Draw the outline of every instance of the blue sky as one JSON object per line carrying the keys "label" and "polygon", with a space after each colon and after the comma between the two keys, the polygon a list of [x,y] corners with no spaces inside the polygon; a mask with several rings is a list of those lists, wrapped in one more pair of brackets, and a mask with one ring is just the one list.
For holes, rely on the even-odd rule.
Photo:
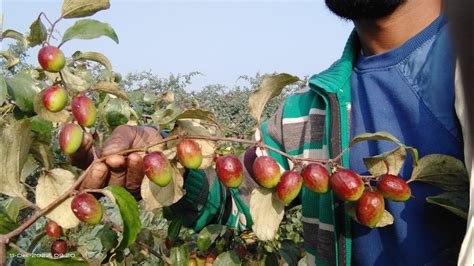
{"label": "blue sky", "polygon": [[[103,38],[85,41],[73,40],[65,44],[63,49],[67,57],[77,50],[101,52],[108,56],[114,66],[114,70],[123,74],[143,70],[150,70],[160,75],[166,76],[170,73],[186,73],[198,70],[205,75],[195,79],[190,89],[197,89],[208,84],[218,83],[233,86],[240,75],[253,75],[258,72],[285,72],[300,76],[310,75],[323,70],[339,57],[347,37],[352,29],[352,24],[335,17],[325,6],[323,0],[301,1],[252,1],[248,0],[234,1],[229,0],[211,1],[162,1],[135,1],[111,0],[111,8],[96,14],[93,18],[111,24],[117,33],[120,41],[118,45],[108,38]],[[42,10],[53,20],[59,17],[62,1],[50,0],[0,0],[2,4],[4,29],[11,28],[24,33],[28,32],[29,25]],[[73,24],[75,20],[63,20],[57,29],[62,32]],[[31,61],[35,60],[36,49],[31,51]],[[3,47],[9,42],[5,41]]]}

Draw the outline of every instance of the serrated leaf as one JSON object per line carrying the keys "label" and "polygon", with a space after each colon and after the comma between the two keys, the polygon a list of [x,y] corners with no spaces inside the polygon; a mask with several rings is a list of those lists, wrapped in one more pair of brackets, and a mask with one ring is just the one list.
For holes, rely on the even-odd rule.
{"label": "serrated leaf", "polygon": [[35,95],[41,90],[41,83],[31,77],[30,73],[25,71],[17,74],[13,77],[6,80],[7,85],[8,93],[15,102],[22,112],[30,113],[34,111],[34,105],[33,103]]}
{"label": "serrated leaf", "polygon": [[196,241],[197,247],[200,251],[207,251],[210,246],[215,242],[217,238],[223,236],[228,228],[224,225],[216,224],[211,224],[202,229],[199,233]]}
{"label": "serrated leaf", "polygon": [[62,110],[57,112],[52,112],[45,108],[43,101],[43,96],[46,90],[43,90],[35,95],[34,102],[34,109],[37,115],[43,119],[52,122],[60,123],[64,123],[68,121],[71,117],[71,114],[65,109]]}
{"label": "serrated leaf", "polygon": [[8,94],[6,81],[3,75],[1,73],[0,76],[0,106],[7,98]]}
{"label": "serrated leaf", "polygon": [[151,182],[148,178],[144,178],[141,185],[141,194],[146,211],[147,210],[152,210],[157,208],[161,208],[172,205],[182,198],[184,194],[183,187],[184,180],[181,174],[178,170],[174,168],[174,175],[172,181],[166,187],[161,187]]}
{"label": "serrated leaf", "polygon": [[298,81],[299,81],[299,78],[285,73],[281,73],[265,77],[259,87],[253,92],[251,94],[249,98],[249,109],[250,113],[257,121],[261,121],[261,115],[267,102],[274,97],[279,95],[285,86],[289,85]]}
{"label": "serrated leaf", "polygon": [[30,31],[27,37],[27,40],[30,47],[34,47],[34,46],[42,44],[47,38],[47,30],[45,26],[42,22],[40,16],[38,16],[38,17],[30,26]]}
{"label": "serrated leaf", "polygon": [[[36,188],[36,203],[40,208],[44,208],[58,198],[69,189],[72,187],[75,182],[75,175],[69,171],[60,168],[56,168],[51,170],[46,171],[44,175],[40,176]],[[63,202],[45,216],[54,221],[64,228],[66,229],[76,227],[80,222],[73,213],[71,207],[72,197],[70,197]]]}
{"label": "serrated leaf", "polygon": [[0,51],[0,56],[4,57],[7,61],[7,68],[10,69],[20,62],[19,59],[14,56],[11,52],[7,51]]}
{"label": "serrated leaf", "polygon": [[[406,158],[406,152],[404,147],[400,146],[401,147],[395,148],[395,149],[385,153],[371,157],[365,158],[363,159],[364,163],[371,174],[375,176],[379,176],[387,173],[393,175],[398,175],[399,172]],[[386,168],[388,164],[389,169]]]}
{"label": "serrated leaf", "polygon": [[230,250],[232,251],[229,251],[219,254],[214,262],[213,266],[237,266],[242,264],[242,263],[239,257],[234,250]]}
{"label": "serrated leaf", "polygon": [[427,197],[426,200],[429,203],[434,204],[440,206],[461,217],[467,220],[469,208],[469,192],[444,192],[444,193],[434,196]]}
{"label": "serrated leaf", "polygon": [[72,26],[65,31],[61,44],[65,43],[67,41],[74,39],[92,39],[104,36],[108,37],[113,40],[118,44],[119,42],[117,35],[113,28],[109,24],[100,22],[100,21],[89,19],[84,19],[78,21]]}
{"label": "serrated leaf", "polygon": [[20,33],[16,31],[11,29],[6,29],[8,30],[3,31],[0,39],[2,40],[6,38],[9,38],[14,39],[21,42],[22,43],[26,46],[27,44],[25,37]]}
{"label": "serrated leaf", "polygon": [[273,196],[272,190],[267,189],[259,187],[253,190],[251,194],[250,203],[250,212],[253,222],[252,230],[254,231],[256,236],[261,240],[266,241],[274,239],[277,233],[280,224],[283,218],[284,214],[284,204]]}
{"label": "serrated leaf", "polygon": [[28,157],[29,146],[32,141],[30,127],[31,122],[28,120],[21,120],[19,121],[14,121],[9,124],[5,124],[0,127],[0,185],[0,192],[13,197],[19,197],[24,198],[25,190],[22,184],[20,184],[21,175],[21,171]]}
{"label": "serrated leaf", "polygon": [[[68,90],[71,89],[75,90],[77,92],[81,92],[86,90],[90,88],[91,84],[88,81],[81,77],[72,73],[70,69],[66,65],[61,72],[63,76],[63,80],[67,85]],[[50,79],[54,81],[55,80],[55,76],[57,76],[57,72],[52,74],[46,73]]]}
{"label": "serrated leaf", "polygon": [[141,224],[139,211],[137,202],[131,194],[125,189],[121,187],[114,186],[110,186],[105,189],[110,191],[113,195],[114,200],[118,207],[123,221],[123,226],[122,239],[119,245],[116,250],[123,250],[128,247],[134,243],[141,229]]}
{"label": "serrated leaf", "polygon": [[463,162],[451,156],[439,154],[430,154],[420,159],[417,166],[413,170],[410,181],[418,181],[428,183],[439,187],[447,191],[465,191],[469,189],[469,180],[466,168],[464,166]]}
{"label": "serrated leaf", "polygon": [[77,52],[73,55],[73,59],[79,61],[86,61],[84,60],[93,61],[102,64],[111,74],[112,72],[112,65],[108,58],[104,55],[100,53],[96,52],[81,52],[77,53]]}
{"label": "serrated leaf", "polygon": [[[211,136],[219,135],[215,129],[204,126],[195,120],[185,120],[184,119],[176,121],[176,126],[170,134],[171,137],[178,134],[187,133],[188,135]],[[201,148],[203,159],[201,164],[200,169],[206,169],[212,165],[214,156],[217,145],[215,141],[204,140],[200,139],[195,139]],[[168,143],[168,147],[175,147],[179,141],[172,141]]]}
{"label": "serrated leaf", "polygon": [[125,91],[124,90],[120,88],[119,84],[114,82],[109,82],[104,81],[100,82],[94,86],[94,90],[105,92],[116,96],[123,99],[124,100],[128,101],[128,97]]}
{"label": "serrated leaf", "polygon": [[99,11],[108,9],[110,6],[109,0],[64,0],[63,3],[61,13],[63,18],[75,18],[91,16],[95,14],[95,13]]}
{"label": "serrated leaf", "polygon": [[184,266],[188,265],[189,257],[189,252],[187,244],[184,244],[178,247],[173,247],[170,252],[171,254],[170,258],[173,266]]}
{"label": "serrated leaf", "polygon": [[42,254],[45,255],[41,257],[39,253],[38,256],[26,256],[25,261],[25,266],[79,266],[85,266],[89,265],[87,262],[78,260],[74,258],[63,258],[57,259],[45,258],[50,254]]}

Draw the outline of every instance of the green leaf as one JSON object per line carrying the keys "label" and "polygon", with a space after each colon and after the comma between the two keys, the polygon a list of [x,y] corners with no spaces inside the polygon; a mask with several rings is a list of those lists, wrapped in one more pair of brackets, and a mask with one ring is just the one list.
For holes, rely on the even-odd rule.
{"label": "green leaf", "polygon": [[46,90],[43,90],[35,95],[34,100],[34,109],[38,116],[43,119],[52,122],[60,123],[64,123],[68,121],[71,117],[71,113],[65,109],[62,110],[57,112],[52,112],[47,109],[44,105],[43,100],[43,96]]}
{"label": "green leaf", "polygon": [[241,265],[241,261],[240,259],[234,250],[230,251],[228,251],[220,254],[216,259],[213,265],[216,266],[234,266]]}
{"label": "green leaf", "polygon": [[0,51],[0,56],[4,57],[7,61],[7,68],[10,69],[20,62],[19,59],[14,56],[11,52],[7,51]]}
{"label": "green leaf", "polygon": [[14,230],[18,227],[18,224],[9,216],[8,212],[5,208],[4,206],[0,206],[0,235],[9,233],[10,232]]}
{"label": "green leaf", "polygon": [[261,115],[267,102],[271,99],[280,94],[284,87],[293,83],[299,81],[299,78],[285,73],[281,73],[265,77],[259,87],[253,92],[251,94],[249,98],[249,111],[253,118],[260,122],[261,120]]}
{"label": "green leaf", "polygon": [[61,13],[63,18],[75,18],[91,16],[92,15],[99,11],[108,9],[110,6],[109,0],[64,0],[63,3]]}
{"label": "green leaf", "polygon": [[163,110],[158,110],[154,113],[152,114],[152,118],[153,122],[161,128],[173,128],[177,117],[181,114],[181,109],[175,104],[170,104]]}
{"label": "green leaf", "polygon": [[114,82],[109,82],[103,81],[98,83],[97,83],[94,88],[94,90],[105,92],[116,96],[122,99],[127,101],[129,100],[127,95],[125,91],[120,88],[119,84]]}
{"label": "green leaf", "polygon": [[217,224],[211,224],[202,229],[198,236],[197,243],[197,248],[202,251],[207,251],[207,250],[215,241],[218,237],[222,236],[226,232],[227,228],[226,226]]}
{"label": "green leaf", "polygon": [[40,90],[40,83],[31,77],[30,73],[25,71],[17,74],[12,78],[6,80],[7,85],[8,93],[12,98],[17,106],[24,112],[31,113],[34,111],[34,106],[33,102],[36,95]]}
{"label": "green leaf", "polygon": [[28,120],[21,120],[19,121],[14,121],[9,124],[5,124],[0,127],[0,184],[0,192],[13,197],[20,197],[24,198],[26,192],[23,186],[20,182],[22,168],[28,157],[29,147],[32,140],[31,135],[30,126],[31,122]]}
{"label": "green leaf", "polygon": [[172,221],[168,227],[168,232],[167,236],[171,241],[175,241],[177,239],[181,229],[182,225],[182,221],[181,217],[176,217],[176,218],[172,220]]}
{"label": "green leaf", "polygon": [[21,42],[26,46],[27,44],[25,37],[20,33],[16,31],[11,29],[8,29],[2,32],[0,40],[2,40],[6,38],[9,38],[17,40]]}
{"label": "green leaf", "polygon": [[[399,172],[406,158],[406,152],[404,147],[400,146],[401,147],[395,148],[395,149],[385,153],[371,157],[365,158],[363,160],[370,173],[375,176],[379,176],[387,173],[394,175],[398,175]],[[386,168],[388,164],[389,169]]]}
{"label": "green leaf", "polygon": [[3,209],[10,219],[15,222],[17,220],[19,213],[20,210],[26,207],[24,200],[18,197],[12,197],[2,202],[2,206],[0,206],[0,208],[5,208]]}
{"label": "green leaf", "polygon": [[112,229],[110,225],[107,224],[98,232],[96,236],[100,239],[101,242],[103,247],[108,251],[114,249],[118,244],[118,237],[117,232]]}
{"label": "green leaf", "polygon": [[42,44],[47,38],[47,30],[45,26],[42,22],[40,18],[40,16],[38,16],[38,17],[30,26],[30,31],[28,37],[27,35],[27,40],[29,44],[30,47],[34,47],[34,46]]}
{"label": "green leaf", "polygon": [[74,258],[66,258],[56,259],[46,258],[39,256],[27,256],[25,260],[25,266],[78,266],[85,266],[90,265],[85,261],[81,261]]}
{"label": "green leaf", "polygon": [[7,86],[4,76],[1,73],[0,76],[0,105],[2,105],[5,100],[6,100],[8,95]]}
{"label": "green leaf", "polygon": [[38,133],[50,133],[53,129],[53,124],[49,121],[43,119],[38,116],[34,116],[30,118],[28,119],[30,119],[32,123],[31,126],[31,130]]}
{"label": "green leaf", "polygon": [[86,61],[84,60],[93,61],[102,64],[111,74],[112,72],[112,65],[108,58],[104,55],[100,53],[96,52],[77,52],[73,54],[73,59],[79,61]]}
{"label": "green leaf", "polygon": [[61,44],[65,43],[67,41],[74,39],[92,39],[104,36],[108,37],[115,41],[118,45],[119,42],[117,34],[114,30],[109,24],[100,22],[100,21],[89,19],[84,19],[78,21],[72,26],[65,31]]}
{"label": "green leaf", "polygon": [[461,217],[467,220],[469,208],[469,192],[444,192],[444,193],[434,196],[427,197],[426,200],[429,203],[434,204],[440,206]]}
{"label": "green leaf", "polygon": [[112,192],[114,200],[118,207],[123,221],[123,225],[122,240],[116,250],[123,250],[128,247],[134,243],[141,229],[140,215],[137,202],[133,196],[125,189],[121,187],[114,186],[110,186],[105,189]]}
{"label": "green leaf", "polygon": [[109,127],[114,128],[120,125],[125,124],[129,121],[131,113],[131,109],[128,104],[128,103],[121,99],[117,98],[112,98],[107,96],[105,100],[99,105],[99,113],[101,113],[105,122],[106,122]]}
{"label": "green leaf", "polygon": [[178,247],[173,247],[170,252],[171,254],[171,261],[173,266],[186,266],[188,265],[189,257],[190,257],[189,250],[187,244],[184,244]]}
{"label": "green leaf", "polygon": [[463,162],[451,156],[439,154],[430,154],[420,159],[418,165],[413,170],[410,181],[419,181],[431,184],[439,187],[447,191],[465,191],[469,189],[469,180],[467,172]]}

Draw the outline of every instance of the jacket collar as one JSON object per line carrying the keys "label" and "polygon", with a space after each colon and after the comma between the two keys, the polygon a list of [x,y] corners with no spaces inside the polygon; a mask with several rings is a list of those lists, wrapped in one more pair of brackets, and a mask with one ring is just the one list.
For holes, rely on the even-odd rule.
{"label": "jacket collar", "polygon": [[309,81],[309,84],[311,88],[317,87],[322,89],[326,91],[326,92],[339,94],[344,93],[351,93],[349,92],[344,92],[343,89],[350,78],[353,66],[357,57],[357,55],[360,51],[360,45],[357,33],[354,28],[347,41],[341,57],[338,61],[337,61],[330,67],[326,70],[322,72],[311,77]]}

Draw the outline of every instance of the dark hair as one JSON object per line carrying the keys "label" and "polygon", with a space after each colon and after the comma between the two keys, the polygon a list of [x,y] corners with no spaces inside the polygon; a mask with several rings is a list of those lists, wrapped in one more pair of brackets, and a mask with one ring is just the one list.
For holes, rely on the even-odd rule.
{"label": "dark hair", "polygon": [[352,20],[363,19],[375,19],[384,17],[390,14],[402,4],[406,1],[404,0],[325,0],[326,4],[331,11],[337,15],[343,18]]}

